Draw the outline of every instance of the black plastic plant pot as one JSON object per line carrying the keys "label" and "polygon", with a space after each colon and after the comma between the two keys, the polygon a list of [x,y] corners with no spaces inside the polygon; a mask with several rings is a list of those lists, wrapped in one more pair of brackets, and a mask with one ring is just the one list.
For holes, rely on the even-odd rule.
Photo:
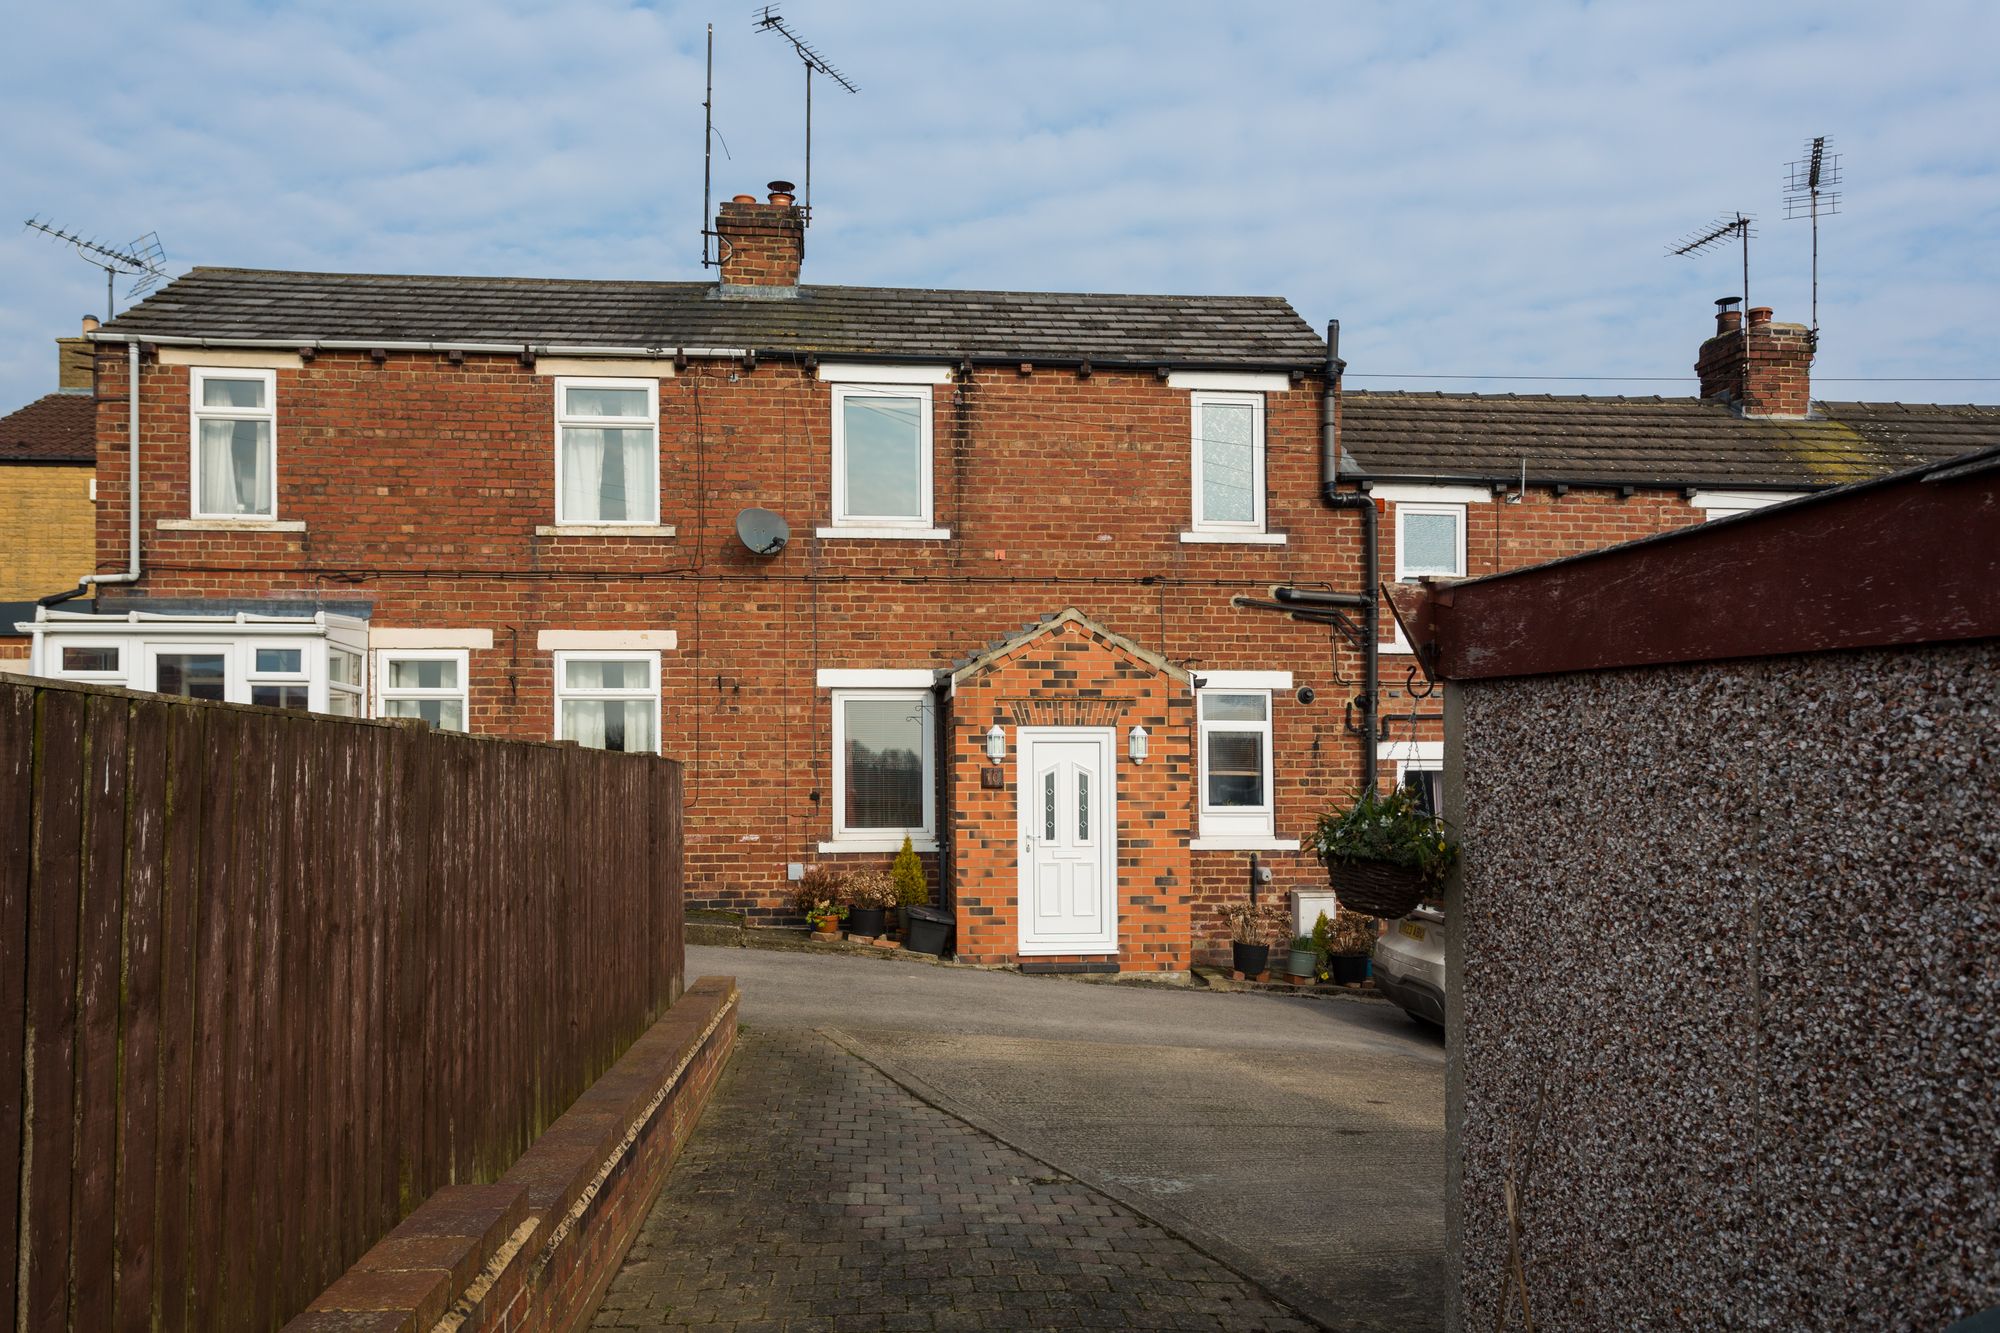
{"label": "black plastic plant pot", "polygon": [[1265,972],[1268,967],[1270,945],[1255,945],[1232,941],[1234,970],[1246,976],[1253,976]]}
{"label": "black plastic plant pot", "polygon": [[920,905],[913,905],[904,909],[905,923],[903,947],[907,950],[939,957],[944,956],[954,922],[953,915],[947,911]]}
{"label": "black plastic plant pot", "polygon": [[884,925],[884,908],[853,907],[847,919],[847,930],[850,935],[864,937],[875,937],[883,933]]}
{"label": "black plastic plant pot", "polygon": [[1331,959],[1333,978],[1336,982],[1343,985],[1360,983],[1368,978],[1370,960],[1367,955],[1335,955]]}

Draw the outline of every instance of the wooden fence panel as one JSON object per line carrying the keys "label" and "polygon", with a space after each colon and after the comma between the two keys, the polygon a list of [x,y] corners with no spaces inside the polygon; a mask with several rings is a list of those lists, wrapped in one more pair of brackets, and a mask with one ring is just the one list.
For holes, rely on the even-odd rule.
{"label": "wooden fence panel", "polygon": [[417,724],[357,721],[0,678],[0,1333],[78,1328],[260,1330],[280,1326],[427,1195],[448,1182],[492,1180],[678,996],[683,985],[680,770],[671,760],[436,733]]}

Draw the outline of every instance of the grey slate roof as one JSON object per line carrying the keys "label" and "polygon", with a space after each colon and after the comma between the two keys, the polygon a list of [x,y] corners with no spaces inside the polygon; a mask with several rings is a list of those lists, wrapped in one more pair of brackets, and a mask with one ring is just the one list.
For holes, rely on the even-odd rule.
{"label": "grey slate roof", "polygon": [[1501,481],[1518,477],[1524,457],[1530,479],[1593,484],[1700,484],[1748,487],[1809,487],[1859,480],[2000,443],[2000,406],[1815,402],[1812,419],[1785,420],[1739,418],[1723,403],[1697,399],[1485,395],[1363,391],[1342,396],[1342,447],[1352,474],[1385,478],[1449,477]]}
{"label": "grey slate roof", "polygon": [[835,355],[1153,364],[1316,368],[1325,362],[1325,345],[1283,298],[994,292],[803,285],[789,298],[723,297],[713,283],[362,275],[196,268],[106,325],[106,333],[224,339],[421,341],[572,346],[722,347]]}

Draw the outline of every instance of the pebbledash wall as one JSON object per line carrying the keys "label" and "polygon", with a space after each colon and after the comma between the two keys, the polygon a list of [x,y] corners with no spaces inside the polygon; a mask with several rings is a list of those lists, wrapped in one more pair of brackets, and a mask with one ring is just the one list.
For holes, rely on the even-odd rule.
{"label": "pebbledash wall", "polygon": [[1461,1327],[1488,1328],[1509,1290],[1506,1184],[1518,1186],[1523,1259],[1537,1329],[1663,1327],[1931,1329],[1999,1302],[2000,1064],[1991,1030],[2000,995],[1993,940],[2000,893],[2000,641],[1464,683],[1464,891],[1453,921],[1462,934]]}

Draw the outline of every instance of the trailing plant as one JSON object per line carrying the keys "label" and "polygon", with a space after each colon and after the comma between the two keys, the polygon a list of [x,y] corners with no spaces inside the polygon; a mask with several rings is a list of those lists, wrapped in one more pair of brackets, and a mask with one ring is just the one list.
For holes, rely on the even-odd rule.
{"label": "trailing plant", "polygon": [[1312,839],[1312,849],[1329,867],[1341,861],[1377,861],[1410,868],[1432,885],[1441,882],[1457,859],[1458,848],[1449,836],[1444,822],[1424,809],[1415,791],[1400,787],[1386,795],[1371,789],[1362,791],[1350,808],[1327,811],[1319,817]]}
{"label": "trailing plant", "polygon": [[880,870],[868,870],[854,873],[848,876],[845,887],[846,902],[853,908],[865,909],[870,908],[884,909],[897,905],[897,890],[889,874]]}
{"label": "trailing plant", "polygon": [[1251,946],[1268,945],[1279,933],[1285,921],[1284,914],[1276,908],[1243,902],[1222,905],[1218,912],[1226,927],[1233,942]]}
{"label": "trailing plant", "polygon": [[929,893],[922,864],[910,838],[906,836],[891,868],[890,874],[894,890],[896,904],[904,906],[928,904]]}
{"label": "trailing plant", "polygon": [[795,909],[809,920],[816,921],[830,917],[838,919],[846,916],[848,910],[843,900],[846,890],[846,875],[839,871],[814,865],[807,870],[794,892],[792,901]]}

